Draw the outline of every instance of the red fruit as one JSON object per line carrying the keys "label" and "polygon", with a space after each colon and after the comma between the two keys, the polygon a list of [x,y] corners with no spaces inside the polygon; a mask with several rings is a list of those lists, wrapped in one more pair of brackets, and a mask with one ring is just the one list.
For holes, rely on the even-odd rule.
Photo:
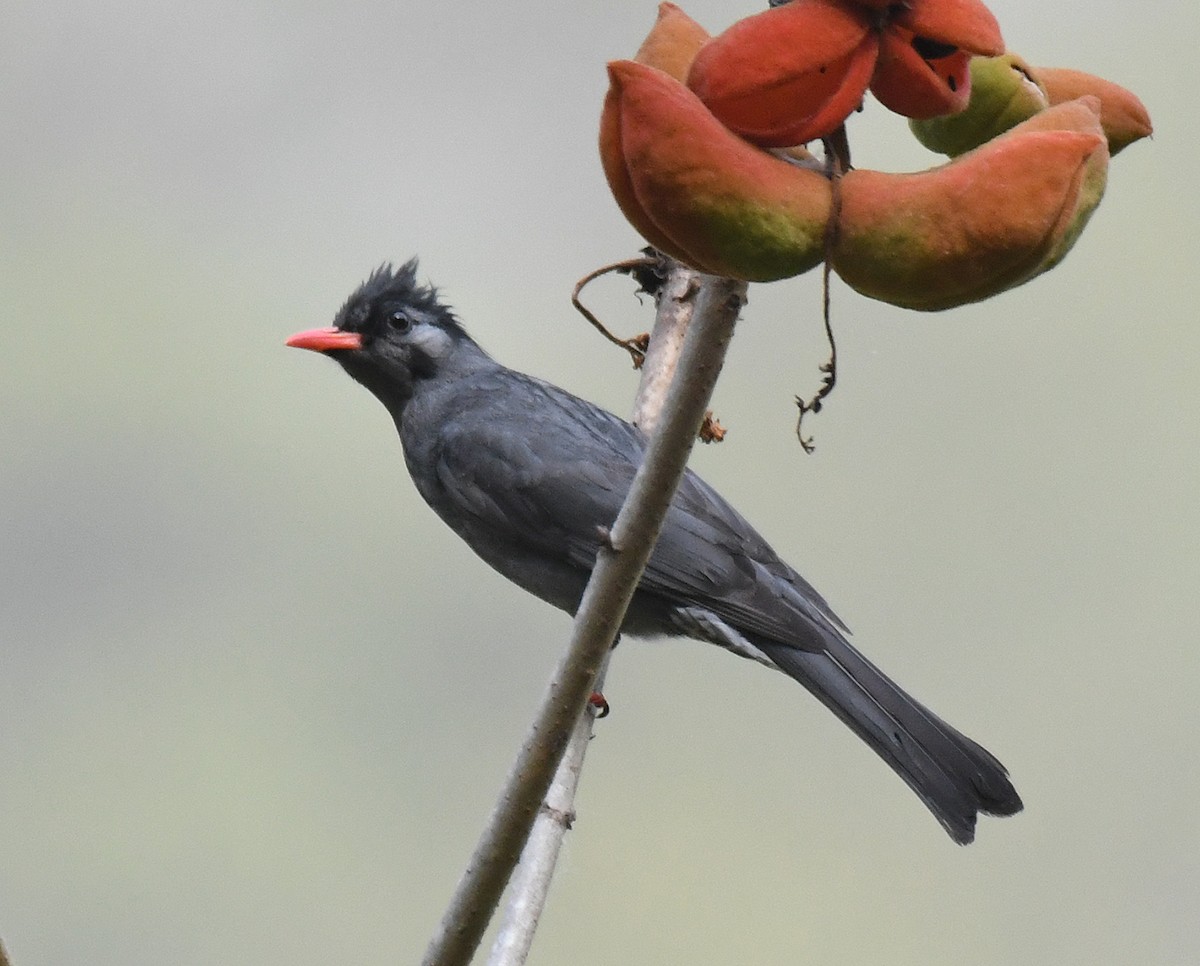
{"label": "red fruit", "polygon": [[742,19],[704,46],[693,61],[687,82],[707,107],[728,128],[756,144],[780,148],[809,141],[835,131],[860,104],[873,71],[879,44],[869,11],[840,0],[795,0],[788,4]]}
{"label": "red fruit", "polygon": [[[972,55],[958,48],[949,48],[946,54],[932,44],[922,46],[922,41],[901,28],[893,28],[883,34],[880,53],[871,87],[873,94],[890,110],[910,118],[924,119],[961,112],[966,107],[970,97],[971,79],[969,66]],[[943,53],[937,57],[923,56],[923,52]]]}
{"label": "red fruit", "polygon": [[703,272],[751,281],[768,281],[795,275],[815,267],[823,258],[825,233],[833,202],[829,181],[817,172],[795,166],[749,144],[722,126],[691,91],[663,72],[631,61],[619,61],[609,64],[611,85],[601,126],[601,155],[613,194],[626,217],[652,245]]}
{"label": "red fruit", "polygon": [[662,70],[682,82],[686,79],[690,66],[697,53],[710,38],[708,32],[673,3],[665,2],[659,4],[656,22],[640,47],[633,60]]}

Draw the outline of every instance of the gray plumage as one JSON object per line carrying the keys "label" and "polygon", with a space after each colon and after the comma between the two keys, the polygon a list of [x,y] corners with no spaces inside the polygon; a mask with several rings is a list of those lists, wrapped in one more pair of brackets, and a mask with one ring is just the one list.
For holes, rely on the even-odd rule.
{"label": "gray plumage", "polygon": [[[466,333],[432,288],[417,284],[415,259],[398,269],[380,268],[344,305],[334,321],[337,337],[361,342],[361,348],[292,342],[328,353],[387,406],[399,431],[407,467],[423,499],[484,561],[525,590],[573,614],[596,558],[601,529],[612,525],[644,453],[645,437],[627,422],[548,383],[508,369],[490,358]],[[848,643],[847,630],[822,597],[772,550],[755,529],[706,483],[689,470],[682,482],[622,629],[630,635],[684,635],[703,639],[781,670],[808,688],[906,781],[959,844],[972,841],[977,812],[1011,815],[1023,807],[1001,764],[983,748],[950,727],[901,690]]]}

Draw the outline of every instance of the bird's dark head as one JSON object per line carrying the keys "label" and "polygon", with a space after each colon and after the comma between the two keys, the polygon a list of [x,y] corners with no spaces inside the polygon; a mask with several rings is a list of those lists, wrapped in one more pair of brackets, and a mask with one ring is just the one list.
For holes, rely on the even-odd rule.
{"label": "bird's dark head", "polygon": [[289,338],[286,344],[327,354],[390,407],[401,406],[411,396],[418,381],[434,377],[449,365],[457,350],[467,346],[479,351],[432,286],[419,284],[416,279],[417,263],[415,257],[394,271],[390,264],[379,267],[347,300],[337,314],[332,327],[301,332]]}

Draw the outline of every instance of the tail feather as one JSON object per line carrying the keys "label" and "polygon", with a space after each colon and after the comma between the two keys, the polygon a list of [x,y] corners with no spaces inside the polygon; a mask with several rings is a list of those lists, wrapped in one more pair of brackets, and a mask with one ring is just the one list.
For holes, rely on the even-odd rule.
{"label": "tail feather", "polygon": [[772,663],[805,686],[891,766],[931,810],[954,840],[962,845],[973,841],[977,814],[1011,815],[1021,810],[1022,803],[1002,764],[980,745],[958,732],[908,695],[846,641],[828,634],[824,651],[810,651],[747,635]]}

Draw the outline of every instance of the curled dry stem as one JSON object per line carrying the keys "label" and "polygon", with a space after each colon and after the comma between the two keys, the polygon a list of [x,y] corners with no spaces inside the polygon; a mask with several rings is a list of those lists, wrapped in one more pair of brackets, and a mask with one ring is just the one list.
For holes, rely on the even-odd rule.
{"label": "curled dry stem", "polygon": [[623,339],[613,334],[580,300],[581,292],[586,285],[598,278],[611,273],[628,274],[638,280],[642,289],[655,294],[655,277],[661,285],[663,258],[651,249],[646,249],[642,256],[613,263],[594,270],[586,275],[576,283],[571,298],[572,304],[605,338],[629,352],[635,369],[642,368],[649,342],[649,334],[645,333],[629,338]]}
{"label": "curled dry stem", "polygon": [[830,257],[838,238],[841,204],[841,177],[851,168],[849,147],[844,125],[824,140],[825,152],[825,172],[831,183],[832,193],[832,208],[824,239],[825,255],[822,274],[823,296],[823,321],[830,352],[829,359],[818,368],[822,375],[822,383],[815,395],[808,401],[798,395],[795,400],[799,410],[796,426],[797,439],[806,453],[815,451],[814,437],[803,435],[802,425],[806,413],[819,413],[825,400],[836,386],[837,372],[837,350],[832,326],[830,289],[831,269]]}

